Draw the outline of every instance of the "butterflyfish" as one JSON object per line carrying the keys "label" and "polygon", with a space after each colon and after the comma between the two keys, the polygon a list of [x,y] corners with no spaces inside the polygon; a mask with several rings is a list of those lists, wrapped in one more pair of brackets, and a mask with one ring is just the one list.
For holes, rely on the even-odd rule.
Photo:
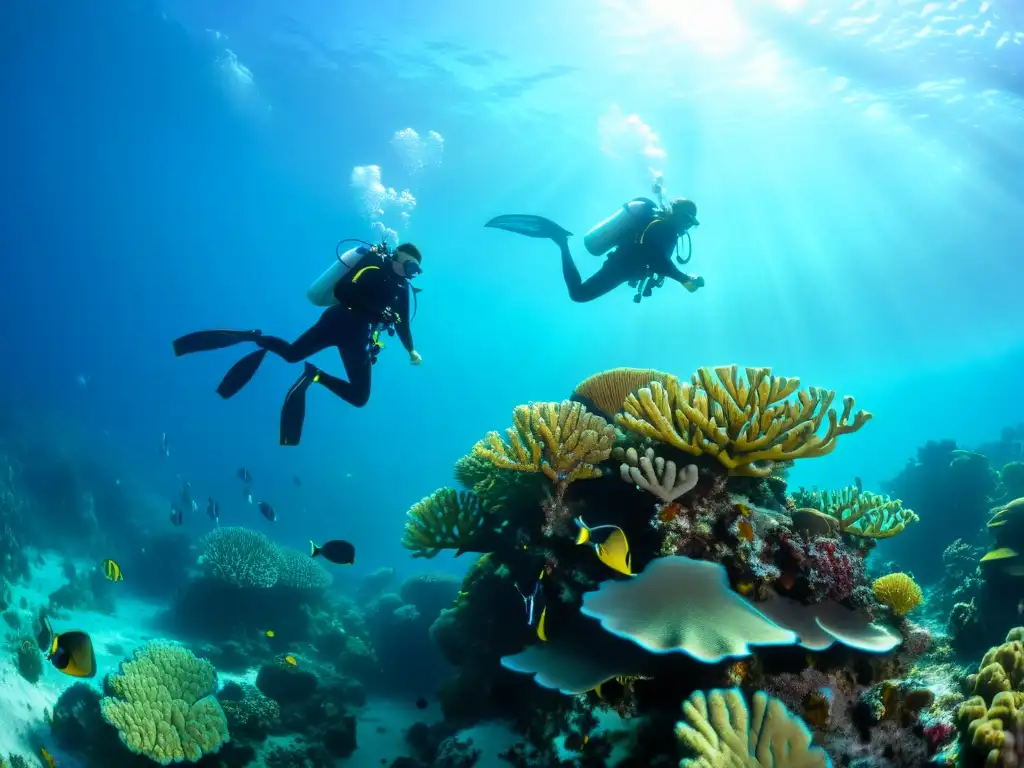
{"label": "butterflyfish", "polygon": [[[581,517],[577,517],[574,521],[579,528],[576,540],[576,545],[589,545],[593,547],[600,561],[617,572],[630,576],[634,575],[631,569],[631,554],[627,538],[621,528],[613,525],[587,526]],[[610,530],[602,542],[594,541],[594,532]]]}
{"label": "butterflyfish", "polygon": [[106,559],[102,561],[102,568],[104,575],[108,580],[115,581],[123,581],[123,575],[119,565],[111,559]]}
{"label": "butterflyfish", "polygon": [[96,675],[96,665],[92,641],[87,633],[76,630],[71,630],[53,636],[48,655],[48,659],[55,668],[67,675],[82,678],[90,678]]}

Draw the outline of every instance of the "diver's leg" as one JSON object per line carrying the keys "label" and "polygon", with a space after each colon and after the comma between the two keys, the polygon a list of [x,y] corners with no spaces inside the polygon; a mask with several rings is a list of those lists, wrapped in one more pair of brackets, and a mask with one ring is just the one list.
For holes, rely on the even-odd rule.
{"label": "diver's leg", "polygon": [[324,386],[335,395],[356,407],[364,407],[370,398],[372,365],[369,352],[364,341],[347,341],[337,345],[348,378],[348,382],[319,370],[315,382]]}
{"label": "diver's leg", "polygon": [[624,262],[611,258],[607,259],[598,272],[593,275],[584,282],[572,258],[566,239],[557,241],[561,251],[561,258],[563,275],[571,300],[580,303],[589,302],[604,295],[625,282],[629,279],[629,272],[624,268]]}
{"label": "diver's leg", "polygon": [[315,324],[292,343],[280,337],[262,335],[256,341],[258,346],[277,355],[289,363],[299,362],[335,344],[336,328],[348,310],[340,305],[335,305],[325,310]]}

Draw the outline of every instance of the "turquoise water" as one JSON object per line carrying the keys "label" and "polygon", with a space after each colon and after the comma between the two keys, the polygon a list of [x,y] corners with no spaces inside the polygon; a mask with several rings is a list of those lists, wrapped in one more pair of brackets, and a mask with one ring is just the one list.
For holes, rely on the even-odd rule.
{"label": "turquoise water", "polygon": [[[6,402],[19,413],[42,413],[159,494],[174,495],[179,473],[222,502],[225,522],[252,522],[238,491],[234,469],[247,466],[279,509],[277,536],[287,544],[339,535],[359,543],[359,569],[407,563],[398,543],[405,508],[449,480],[451,464],[488,429],[505,427],[517,402],[563,398],[585,375],[618,365],[652,366],[686,376],[703,364],[763,365],[854,397],[877,418],[825,460],[802,463],[795,482],[843,484],[859,474],[869,486],[894,474],[926,439],[948,437],[977,444],[1024,417],[1015,389],[1022,369],[1019,259],[1021,39],[1010,4],[816,3],[519,2],[504,9],[467,3],[247,4],[180,2],[6,3],[3,14],[3,317]],[[425,363],[413,369],[394,342],[375,368],[372,402],[359,412],[315,391],[301,447],[285,450],[276,441],[278,408],[297,371],[273,359],[243,394],[226,404],[212,393],[233,352],[173,359],[170,339],[203,327],[257,327],[292,338],[317,318],[304,290],[331,262],[338,238],[375,236],[353,169],[379,165],[382,184],[416,198],[407,222],[398,203],[387,204],[381,222],[425,253],[415,337]],[[568,302],[553,245],[481,228],[486,219],[505,212],[543,213],[579,235],[631,197],[648,194],[652,169],[663,172],[669,193],[692,197],[700,208],[689,269],[708,281],[696,295],[669,285],[635,306],[626,287],[588,305]],[[575,238],[573,250],[585,276],[598,265]],[[410,127],[420,138],[419,156],[393,137]],[[174,449],[170,462],[158,454],[163,431]],[[338,360],[327,351],[316,362],[333,371]]]}

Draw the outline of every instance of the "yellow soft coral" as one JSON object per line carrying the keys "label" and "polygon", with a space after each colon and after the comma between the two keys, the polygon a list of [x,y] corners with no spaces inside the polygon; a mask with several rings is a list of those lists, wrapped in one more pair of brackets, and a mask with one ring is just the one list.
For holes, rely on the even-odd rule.
{"label": "yellow soft coral", "polygon": [[[853,414],[854,399],[846,396],[841,417],[831,407],[836,393],[813,387],[799,391],[800,379],[772,376],[770,368],[746,368],[746,380],[740,377],[736,365],[722,367],[698,369],[689,385],[670,375],[662,382],[654,381],[627,398],[616,422],[624,428],[641,436],[669,444],[692,455],[712,454],[734,475],[769,477],[775,463],[799,458],[824,456],[832,451],[838,436],[856,431],[872,417],[865,410]],[[823,436],[818,433],[827,415],[828,429]],[[788,400],[795,392],[796,400]]]}
{"label": "yellow soft coral", "polygon": [[878,539],[889,538],[903,531],[906,526],[920,519],[912,510],[904,508],[901,500],[894,500],[889,497],[862,491],[852,486],[833,492],[827,492],[824,496],[825,512],[837,520],[842,533],[863,538]]}
{"label": "yellow soft coral", "polygon": [[216,751],[229,740],[226,718],[214,695],[216,691],[216,671],[206,659],[198,659],[185,648],[154,640],[136,651],[132,660],[123,663],[118,673],[109,676],[109,686],[114,695],[102,699],[100,703],[102,715],[107,722],[116,727],[123,743],[132,751],[163,765],[184,761],[197,762],[205,755]]}
{"label": "yellow soft coral", "polygon": [[889,608],[894,615],[901,617],[918,606],[923,598],[921,589],[911,577],[904,573],[892,573],[877,579],[873,582],[872,587],[876,599],[883,605]]}
{"label": "yellow soft coral", "polygon": [[506,441],[496,432],[490,432],[473,447],[472,455],[489,462],[498,468],[526,472],[542,472],[553,481],[567,484],[575,480],[597,477],[602,474],[597,465],[609,458],[616,435],[614,427],[601,417],[588,411],[582,404],[566,400],[559,403],[537,403],[515,407],[513,414],[514,426],[506,430]]}
{"label": "yellow soft coral", "polygon": [[471,492],[460,492],[450,488],[441,488],[412,506],[408,512],[402,545],[412,551],[414,557],[433,558],[443,549],[462,549],[473,545],[474,539],[485,530],[485,515],[476,495]]}
{"label": "yellow soft coral", "polygon": [[683,705],[684,721],[676,725],[676,737],[697,756],[683,759],[679,764],[680,768],[824,768],[831,763],[822,748],[811,746],[812,738],[805,724],[786,709],[785,705],[761,691],[755,692],[749,710],[739,689],[713,690],[706,695],[698,690]]}
{"label": "yellow soft coral", "polygon": [[606,414],[614,414],[621,410],[627,397],[639,388],[647,386],[654,381],[664,382],[669,375],[654,369],[645,369],[621,367],[608,370],[592,375],[579,384],[574,391],[574,396],[588,400]]}

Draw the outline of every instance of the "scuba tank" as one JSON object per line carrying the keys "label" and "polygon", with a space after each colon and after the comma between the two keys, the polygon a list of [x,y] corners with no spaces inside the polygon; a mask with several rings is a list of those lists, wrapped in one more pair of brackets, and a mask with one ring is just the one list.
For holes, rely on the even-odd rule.
{"label": "scuba tank", "polygon": [[[346,239],[338,242],[336,249],[336,259],[307,290],[307,298],[317,307],[329,307],[338,303],[334,296],[334,290],[339,281],[366,255],[367,251],[363,246],[374,248],[371,244],[358,239]],[[342,245],[349,242],[355,242],[359,244],[342,253],[340,250]]]}
{"label": "scuba tank", "polygon": [[617,211],[596,225],[584,235],[583,242],[587,251],[594,256],[599,256],[637,236],[656,214],[657,206],[653,201],[645,198],[636,198],[620,207]]}

